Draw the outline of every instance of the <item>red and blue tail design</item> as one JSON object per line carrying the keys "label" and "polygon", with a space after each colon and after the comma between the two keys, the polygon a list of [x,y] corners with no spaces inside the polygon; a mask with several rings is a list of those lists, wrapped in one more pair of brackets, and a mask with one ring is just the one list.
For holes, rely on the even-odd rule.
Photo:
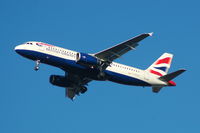
{"label": "red and blue tail design", "polygon": [[166,75],[171,65],[172,60],[173,56],[173,55],[169,53],[165,53],[160,57],[147,69],[145,70],[147,71],[158,76],[161,76]]}

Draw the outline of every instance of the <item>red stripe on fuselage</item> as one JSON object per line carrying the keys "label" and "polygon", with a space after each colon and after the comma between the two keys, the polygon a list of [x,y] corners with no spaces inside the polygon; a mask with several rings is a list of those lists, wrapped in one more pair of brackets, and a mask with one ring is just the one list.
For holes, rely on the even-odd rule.
{"label": "red stripe on fuselage", "polygon": [[166,58],[158,60],[156,63],[156,65],[164,63],[169,64],[171,60],[171,58],[170,57],[166,57]]}
{"label": "red stripe on fuselage", "polygon": [[152,73],[159,76],[164,76],[162,74],[156,71],[152,70],[150,70],[150,73]]}
{"label": "red stripe on fuselage", "polygon": [[48,46],[54,46],[52,45],[45,43],[39,43],[37,44]]}

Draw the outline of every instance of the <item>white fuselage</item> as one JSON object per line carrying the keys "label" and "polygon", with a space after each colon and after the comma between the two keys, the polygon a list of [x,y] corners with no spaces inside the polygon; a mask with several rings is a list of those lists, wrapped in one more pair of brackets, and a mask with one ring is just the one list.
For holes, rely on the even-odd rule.
{"label": "white fuselage", "polygon": [[[135,84],[134,83],[130,83],[130,85],[147,86],[167,86],[167,83],[163,81],[160,80],[157,75],[150,73],[147,71],[139,69],[125,65],[114,62],[112,62],[106,69],[105,71],[113,77],[110,78],[111,80],[112,81],[124,84],[129,84],[129,82],[123,82],[127,79],[131,81],[130,82],[139,82]],[[47,61],[51,62],[52,58],[56,57],[56,59],[60,59],[69,61],[74,62],[76,62],[76,56],[78,52],[77,52],[59,47],[43,43],[39,42],[28,42],[28,43],[16,46],[15,49],[21,55],[34,60],[37,58],[41,58],[41,60],[45,60],[44,63],[49,64],[55,66],[59,66],[56,64],[46,63]],[[69,67],[75,67],[77,66],[73,65]],[[118,81],[120,80],[120,75],[122,79],[122,81]],[[41,56],[44,54],[46,56]],[[63,63],[61,62],[60,62],[61,64]],[[136,80],[131,80],[134,79]],[[142,83],[144,82],[145,84]]]}

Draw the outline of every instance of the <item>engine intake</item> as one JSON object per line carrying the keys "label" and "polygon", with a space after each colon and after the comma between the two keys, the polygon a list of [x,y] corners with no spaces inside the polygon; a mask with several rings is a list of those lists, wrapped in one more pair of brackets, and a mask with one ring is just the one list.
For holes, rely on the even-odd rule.
{"label": "engine intake", "polygon": [[77,53],[76,58],[76,62],[79,64],[87,66],[96,66],[101,65],[101,60],[93,56],[89,55],[85,53]]}
{"label": "engine intake", "polygon": [[62,87],[69,87],[70,85],[70,83],[69,82],[65,76],[55,75],[51,75],[49,79],[49,82],[54,85]]}

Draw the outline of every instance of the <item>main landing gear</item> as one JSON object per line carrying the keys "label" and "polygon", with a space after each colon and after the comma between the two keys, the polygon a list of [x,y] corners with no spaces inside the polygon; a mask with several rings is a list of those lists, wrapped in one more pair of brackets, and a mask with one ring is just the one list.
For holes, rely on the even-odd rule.
{"label": "main landing gear", "polygon": [[35,71],[39,70],[39,68],[40,60],[36,60],[36,64],[34,68]]}
{"label": "main landing gear", "polygon": [[88,90],[87,87],[83,86],[81,88],[77,89],[74,90],[77,96],[78,95],[79,97],[80,93],[83,94]]}
{"label": "main landing gear", "polygon": [[81,90],[80,89],[81,94],[83,94],[87,91],[87,87],[83,86]]}

